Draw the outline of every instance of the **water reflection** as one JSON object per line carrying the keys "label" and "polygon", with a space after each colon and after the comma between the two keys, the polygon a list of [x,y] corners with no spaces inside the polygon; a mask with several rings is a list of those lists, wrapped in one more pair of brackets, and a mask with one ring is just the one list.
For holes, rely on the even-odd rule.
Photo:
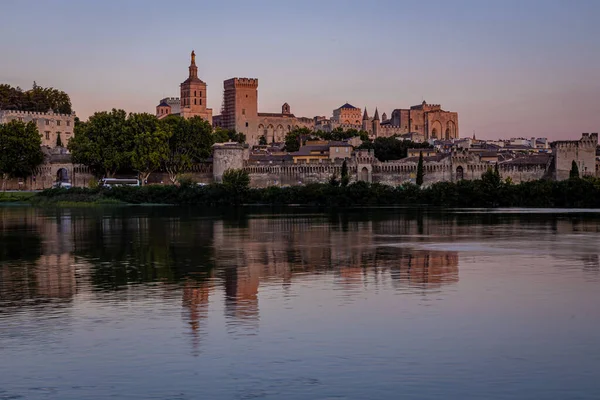
{"label": "water reflection", "polygon": [[[0,369],[0,397],[41,398],[40,388],[53,388],[44,398],[123,397],[123,392],[137,398],[247,398],[255,396],[306,398],[299,393],[311,390],[314,398],[395,398],[398,392],[424,394],[421,398],[439,398],[439,392],[458,399],[479,392],[486,398],[511,397],[552,398],[534,393],[528,383],[557,394],[574,385],[591,394],[596,381],[586,375],[598,358],[589,353],[596,341],[599,268],[598,234],[600,226],[598,215],[548,213],[520,214],[435,212],[414,210],[364,210],[328,213],[305,209],[228,211],[159,207],[128,207],[100,209],[0,208],[0,348],[15,364]],[[516,376],[529,376],[512,392],[502,392]],[[28,383],[27,376],[39,376],[40,383]],[[208,393],[198,393],[199,376],[203,387]]]}
{"label": "water reflection", "polygon": [[[561,258],[560,247],[551,239],[557,235],[592,233],[600,231],[596,216],[560,215],[514,215],[437,213],[409,210],[375,210],[341,213],[313,213],[303,210],[283,214],[259,211],[230,213],[210,210],[159,208],[58,209],[5,208],[0,210],[0,312],[19,307],[25,301],[71,301],[76,295],[99,296],[101,292],[125,290],[139,284],[150,284],[144,296],[150,295],[158,284],[178,291],[171,293],[180,297],[195,352],[199,350],[211,301],[222,295],[223,311],[230,333],[250,333],[259,329],[261,289],[278,287],[288,295],[292,293],[295,282],[303,284],[316,277],[326,277],[348,299],[365,289],[390,285],[397,290],[433,291],[459,282],[459,251],[452,248],[458,244],[493,238],[489,245],[498,246],[531,228],[549,234],[547,251]],[[580,255],[583,270],[594,273],[599,271],[598,253]]]}

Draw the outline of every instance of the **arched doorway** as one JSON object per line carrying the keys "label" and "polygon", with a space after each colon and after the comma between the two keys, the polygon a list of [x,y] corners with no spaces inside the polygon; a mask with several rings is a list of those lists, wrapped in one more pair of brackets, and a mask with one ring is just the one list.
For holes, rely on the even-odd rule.
{"label": "arched doorway", "polygon": [[57,171],[56,182],[60,183],[64,183],[69,182],[68,170],[65,168],[61,168]]}
{"label": "arched doorway", "polygon": [[458,166],[456,169],[456,179],[457,181],[465,179],[464,178],[464,171],[462,166]]}
{"label": "arched doorway", "polygon": [[360,176],[360,180],[364,182],[368,182],[369,180],[369,172],[367,167],[363,167],[361,170]]}

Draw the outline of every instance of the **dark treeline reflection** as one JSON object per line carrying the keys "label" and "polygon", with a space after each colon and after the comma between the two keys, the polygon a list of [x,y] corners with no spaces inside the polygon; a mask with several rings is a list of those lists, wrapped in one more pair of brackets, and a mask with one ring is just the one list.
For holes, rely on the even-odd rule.
{"label": "dark treeline reflection", "polygon": [[[477,241],[523,235],[529,228],[550,235],[558,233],[598,232],[600,220],[598,214],[517,214],[483,211],[474,213],[437,210],[389,209],[363,209],[326,212],[304,208],[224,210],[174,207],[132,207],[53,209],[19,208],[0,208],[0,306],[23,299],[69,299],[82,290],[101,291],[123,289],[135,284],[160,283],[184,287],[183,302],[192,308],[207,301],[209,291],[218,286],[223,290],[227,315],[241,319],[254,320],[258,314],[258,284],[281,284],[284,288],[308,276],[325,273],[334,276],[336,284],[351,286],[387,279],[399,287],[416,286],[425,290],[438,288],[458,281],[459,253],[439,246],[432,248],[424,245]],[[598,256],[586,254],[582,260],[585,270],[598,270]]]}

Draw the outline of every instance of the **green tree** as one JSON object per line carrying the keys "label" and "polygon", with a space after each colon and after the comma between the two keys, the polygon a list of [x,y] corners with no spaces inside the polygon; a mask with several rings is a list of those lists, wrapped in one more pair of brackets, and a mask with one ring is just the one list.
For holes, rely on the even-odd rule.
{"label": "green tree", "polygon": [[68,148],[71,152],[73,162],[88,166],[96,176],[112,177],[120,170],[131,168],[131,159],[134,143],[132,132],[128,124],[126,111],[114,109],[110,112],[98,112],[91,116],[87,122],[78,122],[74,128],[75,136],[69,141]]}
{"label": "green tree", "polygon": [[578,166],[575,160],[572,161],[571,169],[569,174],[569,178],[572,179],[576,179],[580,177]]}
{"label": "green tree", "polygon": [[195,117],[187,119],[177,116],[168,116],[161,120],[164,130],[169,136],[168,144],[169,150],[163,165],[169,176],[170,181],[175,184],[180,174],[191,168],[194,163],[208,158],[211,154],[214,139],[211,125],[199,117]]}
{"label": "green tree", "polygon": [[168,143],[169,135],[160,124],[158,119],[153,115],[145,113],[141,114],[131,114],[128,120],[129,127],[133,136],[133,149],[131,155],[131,166],[136,171],[142,184],[148,179],[151,174],[161,166],[168,157],[169,149]]}
{"label": "green tree", "polygon": [[414,142],[407,140],[402,140],[395,137],[380,137],[371,142],[365,142],[358,148],[363,149],[374,149],[375,157],[380,161],[399,160],[407,157],[408,153],[408,149],[415,148],[420,148],[424,149],[433,147],[429,143],[425,142],[421,143]]}
{"label": "green tree", "polygon": [[346,187],[348,185],[349,181],[349,174],[346,160],[344,160],[342,165],[341,174],[341,185],[342,187]]}
{"label": "green tree", "polygon": [[41,148],[41,138],[34,123],[30,122],[26,124],[19,121],[12,121],[6,124],[0,124],[0,173],[2,177],[2,189],[5,190],[7,179],[18,177],[25,178],[31,175],[38,166],[43,162],[44,158]]}
{"label": "green tree", "polygon": [[249,187],[250,182],[250,178],[248,173],[242,169],[227,169],[223,175],[222,180],[223,185],[231,189],[234,189],[238,191],[245,190]]}
{"label": "green tree", "polygon": [[424,178],[423,156],[423,154],[421,151],[419,154],[419,159],[417,167],[416,183],[419,187],[423,184]]}
{"label": "green tree", "polygon": [[266,145],[267,145],[267,141],[265,136],[263,134],[261,137],[260,135],[259,141],[259,145],[263,146]]}
{"label": "green tree", "polygon": [[305,138],[312,136],[312,132],[307,128],[300,128],[290,131],[285,137],[285,151],[290,152],[295,152],[299,150],[301,142],[305,140]]}
{"label": "green tree", "polygon": [[44,88],[40,86],[34,81],[32,89],[25,91],[18,87],[14,88],[7,84],[0,85],[0,109],[42,112],[46,112],[50,110],[57,113],[68,114],[72,113],[72,108],[70,98],[65,92],[52,88]]}
{"label": "green tree", "polygon": [[56,143],[56,147],[63,147],[63,146],[62,142],[61,137],[59,132],[57,135]]}

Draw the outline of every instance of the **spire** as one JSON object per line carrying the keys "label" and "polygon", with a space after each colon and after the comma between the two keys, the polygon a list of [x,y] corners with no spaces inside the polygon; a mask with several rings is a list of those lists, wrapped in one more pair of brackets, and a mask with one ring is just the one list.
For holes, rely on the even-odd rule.
{"label": "spire", "polygon": [[378,120],[380,120],[378,112],[378,111],[377,107],[374,115],[374,120],[380,121]]}
{"label": "spire", "polygon": [[196,52],[192,51],[191,56],[191,63],[189,67],[189,78],[196,78],[197,80],[197,67],[195,61],[195,53]]}
{"label": "spire", "polygon": [[365,106],[363,117],[363,121],[368,120],[368,116],[367,109]]}

